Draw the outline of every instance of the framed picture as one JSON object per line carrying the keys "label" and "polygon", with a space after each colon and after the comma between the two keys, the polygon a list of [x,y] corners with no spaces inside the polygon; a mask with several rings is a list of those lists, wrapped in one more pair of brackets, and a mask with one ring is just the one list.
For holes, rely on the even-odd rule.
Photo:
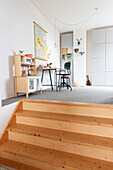
{"label": "framed picture", "polygon": [[47,32],[35,22],[34,23],[34,32],[35,46],[35,58],[38,58],[36,59],[47,61]]}

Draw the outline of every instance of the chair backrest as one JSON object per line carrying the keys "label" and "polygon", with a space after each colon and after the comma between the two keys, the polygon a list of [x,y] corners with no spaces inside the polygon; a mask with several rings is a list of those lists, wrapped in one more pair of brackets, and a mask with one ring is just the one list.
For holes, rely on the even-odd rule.
{"label": "chair backrest", "polygon": [[69,61],[70,62],[66,62],[64,65],[65,70],[66,69],[69,74],[71,74],[70,67],[71,69],[71,62]]}

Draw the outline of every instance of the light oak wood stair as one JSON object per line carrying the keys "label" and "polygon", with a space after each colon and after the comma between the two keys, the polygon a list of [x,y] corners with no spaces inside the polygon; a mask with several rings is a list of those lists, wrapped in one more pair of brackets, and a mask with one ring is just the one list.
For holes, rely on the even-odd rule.
{"label": "light oak wood stair", "polygon": [[81,104],[75,103],[57,102],[41,101],[25,100],[21,100],[18,104],[7,125],[1,137],[0,144],[0,163],[3,164],[8,165],[17,169],[29,169],[58,170],[62,169],[71,170],[75,170],[79,169],[81,170],[100,169],[102,170],[113,169],[113,107],[109,106],[89,104]]}

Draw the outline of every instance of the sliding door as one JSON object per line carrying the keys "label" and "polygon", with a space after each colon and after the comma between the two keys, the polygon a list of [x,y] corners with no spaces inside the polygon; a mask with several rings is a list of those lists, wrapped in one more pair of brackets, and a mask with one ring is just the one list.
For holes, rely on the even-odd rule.
{"label": "sliding door", "polygon": [[105,29],[100,29],[102,30],[96,30],[92,32],[92,85],[96,86],[101,85],[101,86],[105,85],[105,72],[106,68],[105,63]]}

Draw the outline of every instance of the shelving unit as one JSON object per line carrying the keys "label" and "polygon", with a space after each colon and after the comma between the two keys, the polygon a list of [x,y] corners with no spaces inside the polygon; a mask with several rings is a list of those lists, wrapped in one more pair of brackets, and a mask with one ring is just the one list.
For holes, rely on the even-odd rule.
{"label": "shelving unit", "polygon": [[[20,93],[26,93],[26,97],[28,98],[28,94],[31,93],[38,91],[40,91],[40,93],[42,93],[41,86],[41,78],[40,76],[36,76],[36,59],[34,58],[28,58],[32,60],[32,64],[24,63],[23,61],[23,57],[25,56],[17,55],[15,56],[14,56],[15,72],[15,97],[17,97],[17,94]],[[24,76],[22,72],[23,68],[26,72]],[[30,74],[29,76],[28,72],[29,70]]]}

